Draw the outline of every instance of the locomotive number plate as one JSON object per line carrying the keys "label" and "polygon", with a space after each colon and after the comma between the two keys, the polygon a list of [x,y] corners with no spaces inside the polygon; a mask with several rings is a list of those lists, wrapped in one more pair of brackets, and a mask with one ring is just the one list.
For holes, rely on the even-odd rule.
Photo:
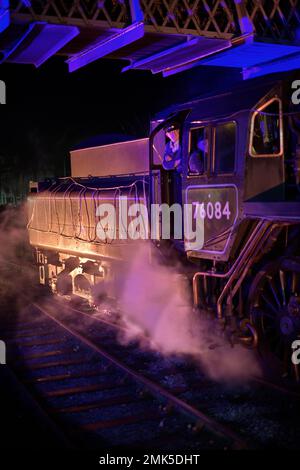
{"label": "locomotive number plate", "polygon": [[215,186],[188,186],[186,190],[186,203],[193,205],[193,219],[199,218],[204,220],[204,245],[202,251],[217,252],[224,252],[231,233],[236,221],[238,214],[238,199],[237,188],[232,185],[219,185]]}

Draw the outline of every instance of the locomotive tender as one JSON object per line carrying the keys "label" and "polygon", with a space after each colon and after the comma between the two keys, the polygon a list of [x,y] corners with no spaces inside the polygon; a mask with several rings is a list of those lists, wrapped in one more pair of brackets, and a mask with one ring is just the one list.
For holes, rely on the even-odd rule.
{"label": "locomotive tender", "polygon": [[[71,152],[72,177],[32,184],[29,200],[30,216],[28,227],[31,245],[35,248],[41,283],[51,286],[52,290],[61,294],[76,294],[92,301],[93,285],[116,276],[124,260],[131,258],[136,250],[135,243],[129,240],[111,240],[109,233],[106,242],[98,240],[96,232],[97,223],[96,206],[99,201],[116,201],[125,196],[132,200],[155,204],[192,203],[204,220],[204,246],[198,250],[188,250],[184,240],[163,240],[159,229],[154,244],[165,258],[178,256],[184,266],[183,270],[190,283],[195,307],[214,312],[221,325],[228,326],[244,342],[253,346],[260,346],[281,360],[290,357],[291,344],[300,334],[300,111],[291,99],[293,81],[298,77],[294,74],[264,77],[236,85],[233,89],[202,97],[167,109],[152,120],[150,138],[84,148]],[[178,133],[181,170],[166,170],[162,164],[170,128]]]}

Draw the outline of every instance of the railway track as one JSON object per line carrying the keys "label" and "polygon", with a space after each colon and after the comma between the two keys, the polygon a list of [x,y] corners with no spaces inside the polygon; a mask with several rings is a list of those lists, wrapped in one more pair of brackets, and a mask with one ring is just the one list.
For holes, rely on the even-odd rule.
{"label": "railway track", "polygon": [[[76,447],[93,448],[112,446],[140,449],[166,450],[183,449],[190,450],[259,447],[264,445],[267,439],[268,445],[276,445],[281,439],[281,434],[285,434],[287,447],[292,446],[287,433],[293,434],[296,442],[300,432],[291,421],[291,413],[295,418],[299,412],[300,395],[263,379],[256,379],[250,384],[228,388],[211,381],[192,364],[188,364],[185,360],[166,360],[156,353],[142,350],[136,343],[120,344],[119,333],[127,329],[118,323],[107,320],[64,303],[52,301],[51,307],[34,304],[34,314],[30,319],[17,324],[15,334],[11,334],[12,356],[10,362],[19,380],[28,388],[39,404],[56,425]],[[286,421],[279,425],[276,421],[276,410],[280,407],[293,404],[291,409],[282,411]],[[283,396],[288,396],[290,401],[282,400]]]}
{"label": "railway track", "polygon": [[[300,400],[299,387],[292,387],[286,384],[275,382],[266,377],[252,377],[248,383],[239,385],[235,384],[231,387],[208,379],[207,374],[202,372],[197,363],[196,367],[186,356],[183,360],[166,359],[160,354],[147,352],[147,347],[141,348],[139,343],[122,344],[122,334],[127,332],[127,327],[120,323],[119,318],[115,321],[95,315],[95,311],[84,311],[67,304],[66,308],[71,310],[71,318],[67,314],[66,322],[71,321],[76,316],[76,327],[88,334],[100,345],[104,340],[105,349],[110,351],[115,356],[147,377],[160,383],[172,392],[174,387],[178,387],[178,395],[193,407],[201,410],[216,421],[224,424],[245,440],[250,447],[298,447],[297,441],[300,437],[300,428],[297,421],[300,410]],[[142,337],[143,346],[147,346],[148,337]]]}
{"label": "railway track", "polygon": [[[277,391],[280,393],[300,400],[300,388],[297,383],[293,388],[291,383],[289,383],[289,387],[282,385],[284,384],[277,383],[267,378],[254,376],[250,378],[252,382],[264,387],[271,389],[269,390]],[[92,320],[99,323],[103,326],[107,327],[107,326],[125,333],[128,333],[128,328],[123,324],[118,321],[114,321],[104,318],[101,316],[92,315]],[[84,317],[88,320],[91,320],[91,313],[88,313],[96,310],[91,309],[84,311],[66,304],[65,308],[66,308]],[[149,343],[149,348],[151,348],[151,344],[149,342],[149,338],[143,335],[143,342],[145,343]],[[142,336],[140,332],[138,336]]]}
{"label": "railway track", "polygon": [[[181,398],[187,388],[180,385],[170,388],[161,384],[159,380],[153,380],[110,353],[109,349],[112,345],[110,332],[101,330],[101,340],[90,332],[82,332],[78,326],[78,317],[71,322],[69,316],[60,312],[58,316],[39,304],[34,304],[30,317],[19,318],[16,323],[3,325],[1,334],[8,346],[8,363],[19,381],[30,393],[42,409],[75,448],[93,449],[118,447],[162,451],[178,449],[194,451],[204,449],[245,449],[247,445],[238,434]],[[158,377],[171,372],[159,370]]]}

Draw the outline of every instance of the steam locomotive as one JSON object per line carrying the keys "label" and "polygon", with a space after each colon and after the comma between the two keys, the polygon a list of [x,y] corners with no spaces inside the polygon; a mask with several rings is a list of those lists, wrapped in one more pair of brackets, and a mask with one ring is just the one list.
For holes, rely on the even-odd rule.
{"label": "steam locomotive", "polygon": [[[36,253],[40,282],[51,287],[54,292],[65,295],[77,295],[94,302],[93,287],[107,279],[114,279],[126,261],[135,255],[136,245],[132,240],[121,239],[114,240],[108,229],[106,240],[97,238],[97,203],[113,202],[117,208],[117,202],[126,197],[133,202],[143,201],[147,204],[192,204],[200,210],[204,226],[203,246],[198,249],[190,249],[184,239],[162,239],[162,227],[158,226],[153,245],[167,262],[177,257],[184,267],[182,271],[190,287],[195,307],[212,313],[224,329],[229,328],[238,340],[272,354],[286,368],[291,366],[291,344],[300,334],[300,108],[291,101],[292,84],[297,77],[296,73],[260,78],[238,84],[234,88],[203,96],[192,101],[171,107],[159,114],[151,123],[151,133],[147,139],[117,141],[82,147],[71,152],[71,177],[30,184],[28,235]],[[166,169],[163,163],[165,149],[169,141],[170,129],[176,130],[182,170]],[[201,164],[195,166],[195,154]]]}

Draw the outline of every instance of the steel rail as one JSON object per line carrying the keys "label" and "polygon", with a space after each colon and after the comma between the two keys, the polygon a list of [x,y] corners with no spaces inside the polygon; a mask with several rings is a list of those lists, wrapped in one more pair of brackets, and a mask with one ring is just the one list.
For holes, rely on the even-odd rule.
{"label": "steel rail", "polygon": [[233,443],[233,447],[237,449],[245,449],[248,447],[245,441],[233,431],[229,429],[198,409],[195,408],[181,399],[175,396],[160,385],[154,382],[123,363],[106,351],[95,344],[77,331],[53,316],[43,307],[36,303],[32,304],[41,312],[56,323],[70,334],[102,356],[124,372],[131,376],[138,382],[142,384],[154,394],[154,396],[159,396],[164,399],[165,399],[171,404],[180,412],[195,420],[202,422],[209,430],[222,437],[229,438]]}

